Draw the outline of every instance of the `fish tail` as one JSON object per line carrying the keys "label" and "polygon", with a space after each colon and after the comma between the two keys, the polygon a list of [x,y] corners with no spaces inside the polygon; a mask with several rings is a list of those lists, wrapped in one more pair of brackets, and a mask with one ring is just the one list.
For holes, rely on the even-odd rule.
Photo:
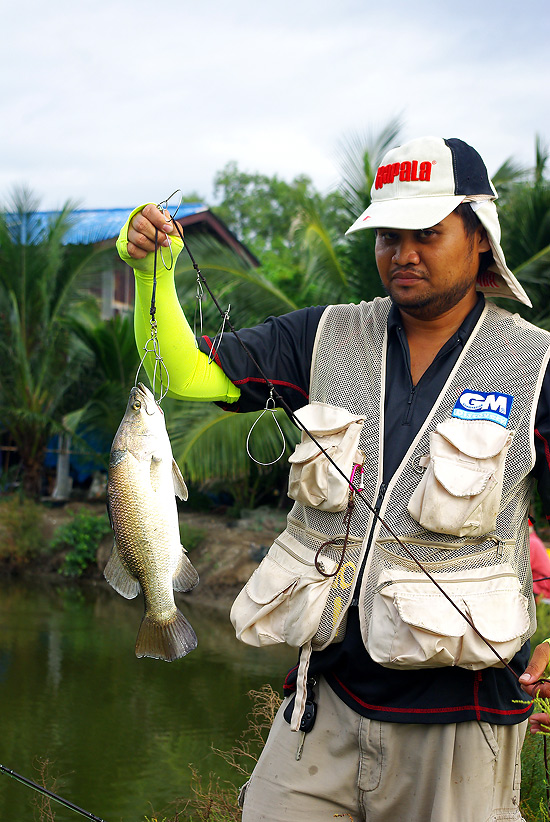
{"label": "fish tail", "polygon": [[166,623],[160,623],[145,613],[137,637],[135,651],[137,657],[149,657],[170,662],[182,657],[197,647],[197,637],[191,625],[180,611],[176,609],[176,614],[173,619]]}

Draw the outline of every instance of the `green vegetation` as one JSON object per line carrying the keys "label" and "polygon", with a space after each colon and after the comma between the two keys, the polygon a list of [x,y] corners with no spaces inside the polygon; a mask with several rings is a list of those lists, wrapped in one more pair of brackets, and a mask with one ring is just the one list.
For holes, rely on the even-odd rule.
{"label": "green vegetation", "polygon": [[82,511],[73,516],[71,521],[66,523],[58,528],[49,546],[51,551],[58,550],[65,547],[69,549],[59,573],[65,576],[75,578],[79,577],[91,566],[95,565],[98,545],[102,537],[107,535],[111,530],[107,515],[95,515]]}
{"label": "green vegetation", "polygon": [[40,497],[44,457],[48,441],[53,434],[65,431],[62,420],[65,413],[78,405],[82,360],[66,321],[68,316],[82,309],[85,301],[83,273],[102,252],[94,246],[67,246],[63,241],[74,220],[74,206],[68,203],[45,223],[37,215],[38,203],[27,189],[22,188],[16,191],[5,212],[0,214],[0,355],[2,359],[2,379],[0,383],[0,431],[8,432],[12,444],[16,447],[21,465],[21,481],[26,495],[35,498]]}
{"label": "green vegetation", "polygon": [[182,544],[188,552],[193,550],[195,548],[199,547],[206,538],[208,533],[206,529],[196,527],[189,525],[184,521],[179,523],[180,538]]}
{"label": "green vegetation", "polygon": [[[545,740],[542,733],[531,735],[528,730],[522,752],[522,778],[521,809],[526,822],[550,822],[549,792],[550,788],[545,769],[546,747]],[[542,603],[537,605],[537,630],[531,640],[532,648],[550,635],[550,604]],[[535,710],[546,710],[539,699],[535,704]],[[548,765],[550,768],[550,748],[548,754]]]}
{"label": "green vegetation", "polygon": [[22,495],[16,494],[0,499],[0,564],[15,570],[28,564],[45,551],[47,544],[43,531],[41,517],[42,507],[31,499],[27,498]]}

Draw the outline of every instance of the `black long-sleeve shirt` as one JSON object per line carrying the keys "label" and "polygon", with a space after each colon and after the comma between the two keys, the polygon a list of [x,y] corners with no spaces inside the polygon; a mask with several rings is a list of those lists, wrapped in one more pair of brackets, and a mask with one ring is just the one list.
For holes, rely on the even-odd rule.
{"label": "black long-sleeve shirt", "polygon": [[[309,671],[314,676],[322,674],[343,701],[363,716],[386,721],[431,723],[452,722],[476,719],[501,724],[520,722],[530,710],[515,677],[505,667],[471,671],[456,667],[415,670],[400,670],[385,668],[374,662],[367,653],[360,634],[358,608],[351,605],[344,640],[312,655]],[[389,315],[386,375],[383,476],[385,484],[390,480],[437,398],[483,310],[484,298],[480,294],[477,303],[458,330],[441,349],[416,385],[412,382],[408,346],[399,311],[393,306]],[[241,339],[293,411],[308,402],[311,360],[315,335],[324,306],[300,310],[277,318],[270,318],[262,325],[240,332]],[[233,335],[224,335],[215,357],[231,380],[242,389],[237,406],[227,406],[228,410],[249,411],[264,408],[268,393],[265,383]],[[535,420],[536,463],[533,471],[546,515],[550,518],[550,368],[544,378]],[[523,672],[529,657],[528,641],[509,664],[518,674]],[[285,682],[286,689],[293,689],[296,669],[292,669]],[[202,350],[209,351],[212,343],[206,337],[201,343]]]}

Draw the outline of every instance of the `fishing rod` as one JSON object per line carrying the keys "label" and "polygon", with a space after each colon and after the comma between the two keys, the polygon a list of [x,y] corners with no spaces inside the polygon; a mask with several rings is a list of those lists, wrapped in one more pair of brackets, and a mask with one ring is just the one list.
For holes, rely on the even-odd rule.
{"label": "fishing rod", "polygon": [[12,770],[7,768],[0,764],[0,771],[26,786],[40,793],[57,802],[67,808],[95,822],[106,822],[103,819],[81,808],[68,800],[65,799],[21,775]]}

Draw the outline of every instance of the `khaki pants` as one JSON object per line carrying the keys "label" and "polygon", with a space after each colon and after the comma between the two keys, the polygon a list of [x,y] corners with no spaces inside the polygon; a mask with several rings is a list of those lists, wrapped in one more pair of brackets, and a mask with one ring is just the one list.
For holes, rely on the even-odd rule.
{"label": "khaki pants", "polygon": [[500,726],[482,722],[430,725],[379,722],[361,717],[345,705],[322,680],[316,688],[318,713],[314,729],[306,735],[300,762],[295,757],[301,734],[292,732],[282,715],[286,700],[276,718],[265,747],[245,791],[242,822],[328,822],[335,819],[354,822],[500,822],[504,820],[523,820],[519,811],[520,755],[527,724]]}

